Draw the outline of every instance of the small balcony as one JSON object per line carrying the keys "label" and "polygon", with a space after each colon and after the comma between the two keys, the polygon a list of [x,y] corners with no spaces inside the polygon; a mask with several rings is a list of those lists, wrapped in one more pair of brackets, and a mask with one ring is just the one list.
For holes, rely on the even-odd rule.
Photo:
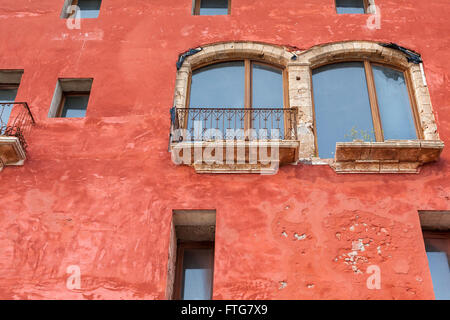
{"label": "small balcony", "polygon": [[293,108],[286,109],[280,108],[171,108],[171,120],[172,126],[170,148],[174,162],[193,166],[198,173],[275,173],[281,165],[295,163],[298,157],[299,142],[297,138],[297,109]]}
{"label": "small balcony", "polygon": [[0,102],[0,171],[2,171],[5,166],[22,166],[26,158],[27,141],[26,140],[31,130],[32,126],[35,122],[27,103],[23,102]]}

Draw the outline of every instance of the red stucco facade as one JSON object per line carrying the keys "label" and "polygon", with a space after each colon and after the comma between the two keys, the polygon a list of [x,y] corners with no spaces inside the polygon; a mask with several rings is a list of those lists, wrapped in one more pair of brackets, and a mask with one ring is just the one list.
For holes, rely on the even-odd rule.
{"label": "red stucco facade", "polygon": [[[333,0],[296,1],[287,0],[269,1],[232,0],[231,16],[192,16],[192,0],[117,1],[103,0],[99,19],[82,19],[81,30],[69,30],[60,15],[63,1],[0,1],[0,69],[24,69],[16,101],[27,101],[37,122],[29,139],[28,159],[22,167],[6,167],[1,173],[0,256],[0,299],[165,299],[172,209],[215,209],[217,214],[213,298],[218,299],[434,299],[434,294],[417,210],[450,210],[449,149],[445,148],[438,162],[425,165],[419,174],[360,174],[338,175],[329,166],[285,165],[274,175],[244,174],[197,174],[191,167],[174,165],[167,149],[170,123],[169,110],[173,103],[178,55],[190,48],[221,41],[257,41],[306,49],[319,44],[349,40],[367,40],[397,43],[421,53],[440,138],[446,145],[450,145],[449,24],[450,6],[447,0],[423,1],[375,0],[381,11],[381,28],[372,30],[366,27],[367,15],[336,15]],[[47,118],[57,78],[94,78],[86,117],[81,119]],[[356,273],[342,255],[352,251],[352,242],[359,240],[370,244],[361,252]],[[81,290],[66,289],[67,269],[69,265],[79,265],[81,270]],[[381,269],[381,290],[368,290],[366,268],[375,264]],[[295,235],[306,235],[299,241]]]}

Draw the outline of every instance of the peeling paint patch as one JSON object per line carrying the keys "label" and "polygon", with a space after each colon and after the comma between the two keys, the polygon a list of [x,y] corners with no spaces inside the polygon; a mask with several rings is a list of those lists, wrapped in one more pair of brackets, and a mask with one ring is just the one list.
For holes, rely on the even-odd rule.
{"label": "peeling paint patch", "polygon": [[279,282],[280,284],[279,290],[281,290],[285,288],[286,288],[287,284],[287,282],[285,281],[281,281]]}
{"label": "peeling paint patch", "polygon": [[297,240],[303,240],[307,237],[306,234],[299,235],[296,233],[295,232],[294,236],[296,239]]}

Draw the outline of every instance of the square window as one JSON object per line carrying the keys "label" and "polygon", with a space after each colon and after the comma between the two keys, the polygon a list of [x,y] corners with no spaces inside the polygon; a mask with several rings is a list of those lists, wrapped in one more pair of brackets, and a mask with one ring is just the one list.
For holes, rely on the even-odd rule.
{"label": "square window", "polygon": [[366,13],[367,2],[366,1],[368,0],[336,0],[336,10],[338,14],[362,14]]}
{"label": "square window", "polygon": [[48,116],[51,117],[74,118],[80,118],[85,117],[89,100],[92,83],[92,79],[59,79],[55,91]]}
{"label": "square window", "polygon": [[101,3],[101,0],[66,0],[63,10],[62,17],[65,18],[71,17],[75,17],[75,12],[71,6],[77,6],[78,13],[80,18],[97,18],[99,15]]}
{"label": "square window", "polygon": [[232,0],[194,0],[194,15],[225,15],[229,14],[229,9],[230,1]]}

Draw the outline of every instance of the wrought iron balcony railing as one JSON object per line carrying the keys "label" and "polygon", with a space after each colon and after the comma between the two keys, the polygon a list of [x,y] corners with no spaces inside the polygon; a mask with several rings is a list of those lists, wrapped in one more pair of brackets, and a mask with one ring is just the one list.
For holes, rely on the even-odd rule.
{"label": "wrought iron balcony railing", "polygon": [[244,139],[247,140],[297,140],[297,109],[269,108],[177,108],[173,107],[171,113],[172,127],[175,133],[172,142],[191,141],[199,141]]}
{"label": "wrought iron balcony railing", "polygon": [[27,146],[26,138],[30,131],[32,126],[35,122],[29,107],[26,102],[0,102],[0,136],[9,136],[18,138],[24,150],[26,150]]}

